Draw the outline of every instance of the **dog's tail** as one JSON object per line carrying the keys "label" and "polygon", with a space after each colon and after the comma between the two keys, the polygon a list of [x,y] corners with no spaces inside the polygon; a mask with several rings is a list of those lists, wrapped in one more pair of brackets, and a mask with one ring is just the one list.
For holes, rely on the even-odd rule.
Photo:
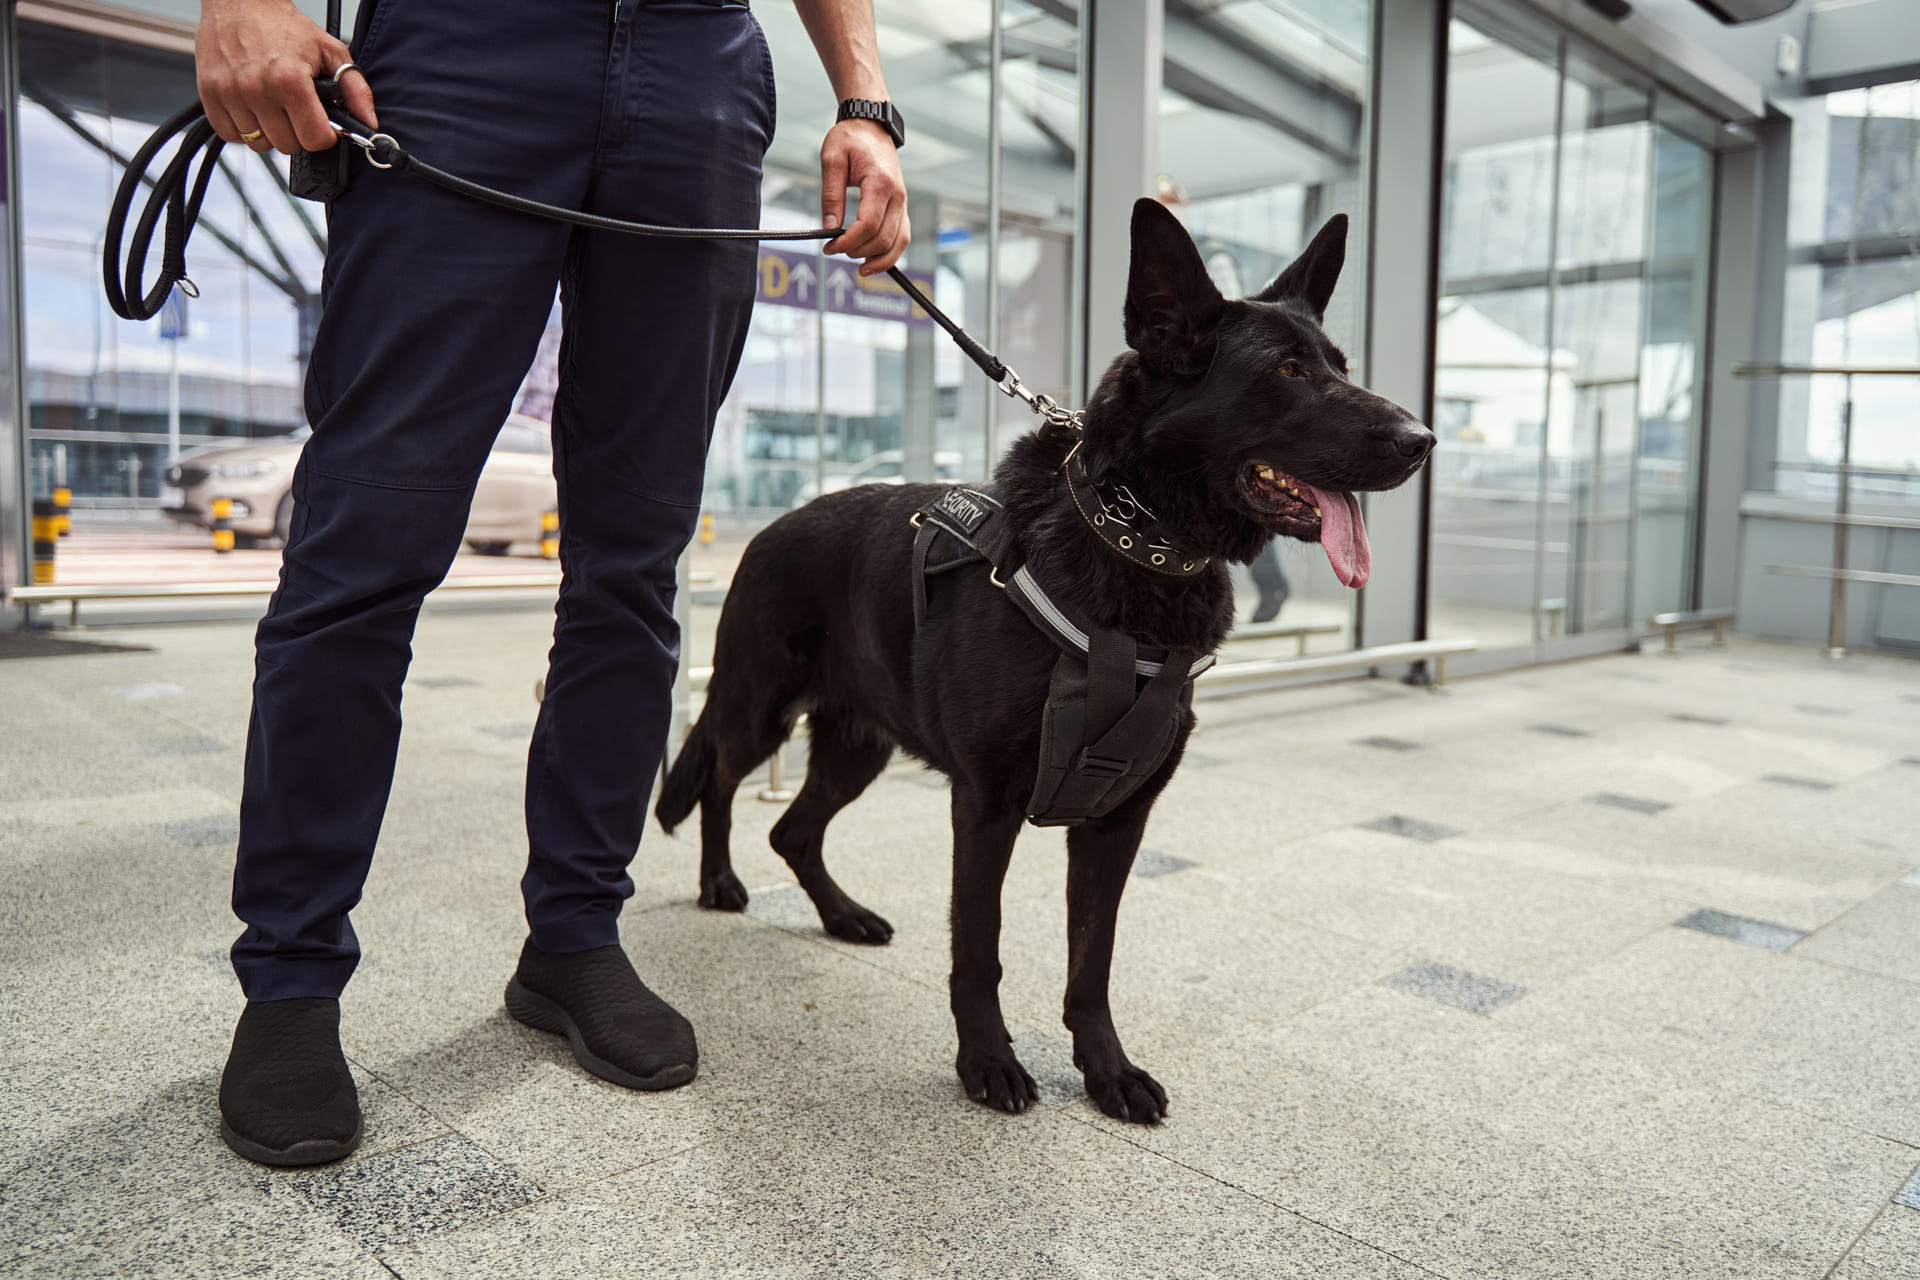
{"label": "dog's tail", "polygon": [[716,762],[716,747],[703,711],[670,768],[655,808],[655,815],[662,828],[669,834],[692,812],[711,780]]}

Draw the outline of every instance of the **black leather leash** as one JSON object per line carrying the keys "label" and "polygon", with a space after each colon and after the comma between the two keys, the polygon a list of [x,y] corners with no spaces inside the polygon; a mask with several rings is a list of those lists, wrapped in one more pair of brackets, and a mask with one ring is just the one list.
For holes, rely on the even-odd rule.
{"label": "black leather leash", "polygon": [[[217,137],[198,99],[160,125],[142,145],[126,168],[110,208],[102,248],[104,289],[111,309],[121,318],[144,321],[158,314],[174,287],[193,298],[199,293],[187,273],[185,253],[225,141]],[[451,192],[514,211],[594,229],[659,238],[776,241],[831,240],[844,232],[835,228],[792,230],[675,227],[623,220],[550,205],[479,184],[433,166],[410,153],[390,133],[374,130],[348,112],[337,81],[324,77],[315,81],[321,102],[341,139],[334,150],[350,145],[361,150],[372,168],[407,173]],[[1045,394],[1029,391],[1014,372],[935,305],[903,271],[894,266],[887,274],[1005,394],[1024,402],[1043,419],[1043,429],[1079,433],[1080,417]],[[294,194],[327,202],[345,190],[346,157],[330,151],[297,155],[290,183]],[[165,230],[158,275],[150,289],[145,284],[145,272],[153,237],[164,216]],[[153,188],[129,239],[126,224],[141,184]],[[156,157],[177,136],[180,144],[158,178],[147,175]],[[340,0],[329,0],[327,31],[339,38]]]}

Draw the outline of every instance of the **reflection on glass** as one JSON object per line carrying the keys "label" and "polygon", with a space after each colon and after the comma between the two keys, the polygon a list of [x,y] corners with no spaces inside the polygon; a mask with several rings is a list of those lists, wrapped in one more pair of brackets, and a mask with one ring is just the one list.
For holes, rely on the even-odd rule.
{"label": "reflection on glass", "polygon": [[1685,606],[1690,585],[1698,411],[1696,354],[1704,320],[1704,265],[1711,157],[1656,119],[1648,87],[1548,29],[1525,29],[1500,14],[1463,4],[1472,21],[1455,21],[1451,36],[1436,425],[1443,443],[1435,454],[1430,631],[1474,636],[1487,648],[1539,646],[1560,636],[1622,629],[1657,611]]}
{"label": "reflection on glass", "polygon": [[[1326,318],[1326,330],[1348,353],[1355,378],[1364,382],[1362,338],[1366,225],[1363,123],[1370,77],[1371,0],[1229,0],[1214,7],[1169,6],[1166,14],[1164,85],[1160,116],[1161,198],[1182,217],[1218,287],[1229,297],[1244,297],[1265,287],[1334,212],[1351,217],[1347,266]],[[1340,629],[1316,647],[1350,647],[1355,593],[1337,583],[1319,549],[1283,540],[1253,572],[1237,576],[1238,616],[1295,624],[1332,624]],[[1245,642],[1245,656],[1254,656],[1265,642]],[[1281,640],[1274,654],[1293,651]]]}
{"label": "reflection on glass", "polygon": [[283,169],[249,153],[230,151],[208,192],[192,247],[192,278],[201,295],[189,303],[180,338],[163,338],[160,324],[123,321],[110,314],[99,286],[99,258],[105,215],[121,172],[108,151],[131,154],[155,126],[196,92],[191,57],[24,19],[19,25],[21,212],[30,436],[29,489],[41,494],[62,483],[73,489],[77,507],[153,510],[162,505],[163,474],[173,452],[238,437],[282,434],[304,424],[299,390],[317,297],[323,240],[313,217],[285,194]]}

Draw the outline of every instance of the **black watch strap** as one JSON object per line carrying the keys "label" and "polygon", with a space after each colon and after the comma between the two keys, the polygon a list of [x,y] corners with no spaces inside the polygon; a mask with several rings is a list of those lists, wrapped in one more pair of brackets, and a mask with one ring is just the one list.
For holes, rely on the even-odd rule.
{"label": "black watch strap", "polygon": [[854,98],[840,101],[837,118],[840,122],[852,119],[869,120],[879,124],[888,131],[898,149],[905,146],[904,116],[891,102]]}

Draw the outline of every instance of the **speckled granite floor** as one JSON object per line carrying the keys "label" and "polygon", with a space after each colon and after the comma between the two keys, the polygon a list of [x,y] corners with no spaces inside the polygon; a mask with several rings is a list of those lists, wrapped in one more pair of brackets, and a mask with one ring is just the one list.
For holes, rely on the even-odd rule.
{"label": "speckled granite floor", "polygon": [[1709,1277],[1920,1278],[1920,664],[1870,655],[1831,665],[1806,649],[1743,640],[1462,681],[1440,694],[1363,681],[1207,703],[1189,762],[1158,810],[1122,916],[1114,991],[1122,1035],[1173,1096],[1170,1119],[1151,1131],[1109,1122],[1085,1103],[1056,1012],[1065,969],[1060,834],[1027,831],[1006,888],[1006,1008],[1045,1104],[1023,1118],[987,1113],[959,1096],[945,996],[946,798],[939,780],[904,766],[887,773],[829,835],[835,873],[900,930],[884,950],[828,940],[764,838],[778,810],[742,794],[735,858],[756,899],[746,918],[696,909],[694,832],[646,840],[625,932],[643,970],[700,1028],[702,1076],[671,1095],[633,1095],[580,1074],[560,1042],[507,1020],[499,996],[522,936],[515,889],[524,836],[516,802],[547,620],[538,609],[428,615],[421,627],[394,803],[358,925],[368,954],[345,1002],[345,1038],[368,1114],[368,1143],[340,1167],[269,1173],[233,1158],[215,1136],[214,1088],[240,998],[224,959],[236,927],[226,909],[251,656],[245,622],[87,633],[142,649],[0,661],[0,1274],[24,1276],[624,1277],[629,1276]]}

